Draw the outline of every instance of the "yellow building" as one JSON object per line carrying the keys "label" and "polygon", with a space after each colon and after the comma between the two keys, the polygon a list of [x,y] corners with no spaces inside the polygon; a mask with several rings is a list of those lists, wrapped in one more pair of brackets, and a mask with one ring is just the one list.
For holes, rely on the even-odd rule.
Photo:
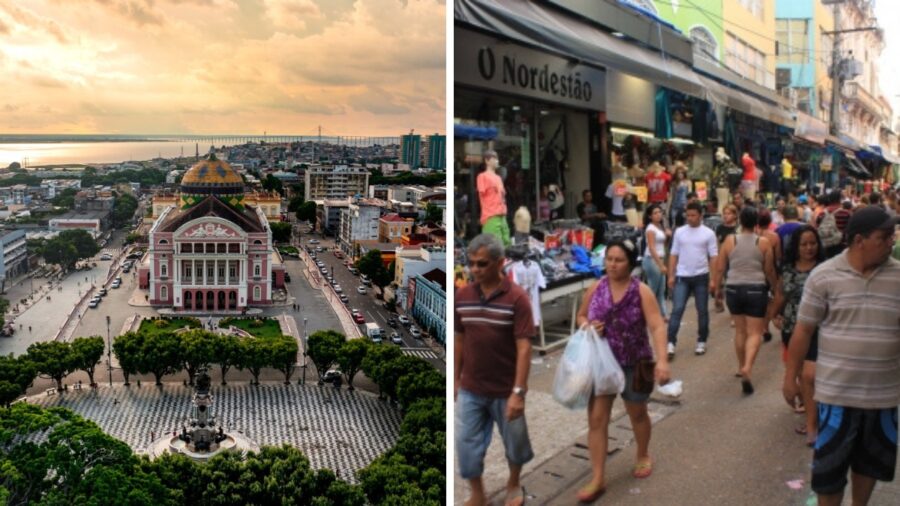
{"label": "yellow building", "polygon": [[775,0],[722,0],[722,13],[724,29],[724,49],[722,56],[725,65],[747,79],[769,89],[775,89],[776,47],[775,40]]}

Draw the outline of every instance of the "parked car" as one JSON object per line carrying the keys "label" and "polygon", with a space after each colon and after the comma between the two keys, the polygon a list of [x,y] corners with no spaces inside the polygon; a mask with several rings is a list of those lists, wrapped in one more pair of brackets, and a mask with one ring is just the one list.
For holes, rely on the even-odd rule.
{"label": "parked car", "polygon": [[357,314],[354,315],[354,319],[355,323],[360,324],[361,324],[365,323],[365,319],[362,314],[357,313]]}
{"label": "parked car", "polygon": [[340,285],[339,284],[335,284],[333,287],[335,292],[339,294],[343,293],[342,292],[342,289]]}
{"label": "parked car", "polygon": [[103,288],[99,289],[98,293],[101,297],[105,297],[108,293],[107,289],[106,288]]}
{"label": "parked car", "polygon": [[127,267],[123,268],[122,272],[126,274],[130,273],[130,267]]}
{"label": "parked car", "polygon": [[320,272],[327,275],[328,273],[328,269],[324,267],[322,267],[321,269],[320,267]]}
{"label": "parked car", "polygon": [[340,258],[338,259],[343,258],[343,254],[339,250],[335,250],[334,253],[335,257]]}
{"label": "parked car", "polygon": [[398,318],[399,322],[405,326],[407,326],[411,323],[409,318],[405,315],[400,315]]}
{"label": "parked car", "polygon": [[121,281],[113,281],[110,287],[114,289],[117,289],[121,287]]}
{"label": "parked car", "polygon": [[361,312],[357,309],[353,308],[355,309],[351,309],[351,315],[356,316],[357,314],[361,314]]}
{"label": "parked car", "polygon": [[313,238],[308,241],[310,245],[311,244],[319,244],[319,241],[317,239]]}
{"label": "parked car", "polygon": [[347,304],[349,303],[349,299],[346,294],[341,294],[340,296],[340,300],[345,304]]}
{"label": "parked car", "polygon": [[350,266],[348,269],[351,274],[356,275],[359,273],[357,269],[354,267]]}
{"label": "parked car", "polygon": [[99,304],[99,300],[93,299],[91,299],[88,305],[89,305],[90,308],[97,308]]}
{"label": "parked car", "polygon": [[326,249],[320,246],[318,247],[316,247],[316,252],[324,252],[325,250]]}
{"label": "parked car", "polygon": [[398,325],[398,323],[396,319],[392,317],[393,318],[388,319],[388,325],[393,328],[396,328]]}
{"label": "parked car", "polygon": [[109,253],[104,253],[100,255],[100,260],[110,260],[112,259],[112,255]]}
{"label": "parked car", "polygon": [[417,338],[421,336],[421,332],[418,328],[418,327],[413,326],[411,327],[410,327],[409,331],[412,336]]}
{"label": "parked car", "polygon": [[366,295],[367,291],[365,286],[358,286],[357,291],[360,294]]}
{"label": "parked car", "polygon": [[365,274],[360,274],[360,279],[363,284],[368,284],[369,280],[370,281],[368,276]]}
{"label": "parked car", "polygon": [[403,345],[403,342],[398,332],[395,331],[391,333],[390,338],[392,343],[395,344],[399,345]]}
{"label": "parked car", "polygon": [[324,374],[323,379],[326,382],[332,382],[337,378],[341,378],[342,372],[338,369],[330,369]]}

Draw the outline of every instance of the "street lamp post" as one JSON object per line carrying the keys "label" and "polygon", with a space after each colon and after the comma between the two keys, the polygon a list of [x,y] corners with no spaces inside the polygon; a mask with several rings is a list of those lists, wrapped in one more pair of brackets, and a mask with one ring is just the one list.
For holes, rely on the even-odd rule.
{"label": "street lamp post", "polygon": [[111,361],[111,353],[110,334],[110,330],[111,318],[108,314],[106,317],[107,331],[107,366],[108,370],[109,386],[112,386]]}

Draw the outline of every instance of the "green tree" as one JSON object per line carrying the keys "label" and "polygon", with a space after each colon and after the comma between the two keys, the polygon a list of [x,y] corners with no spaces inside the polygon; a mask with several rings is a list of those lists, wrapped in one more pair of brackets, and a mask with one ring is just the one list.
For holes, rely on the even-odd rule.
{"label": "green tree", "polygon": [[375,249],[370,251],[361,257],[357,264],[360,273],[367,275],[375,284],[382,288],[391,282],[393,278],[390,271],[384,265],[380,250]]}
{"label": "green tree", "polygon": [[338,351],[337,360],[342,372],[347,380],[349,390],[354,390],[353,382],[356,375],[362,368],[362,363],[371,345],[366,339],[350,339],[342,344]]}
{"label": "green tree", "polygon": [[32,384],[34,379],[38,373],[37,369],[27,355],[22,355],[16,358],[11,354],[7,356],[0,356],[0,404],[4,407],[9,407],[10,403],[25,393],[27,388]]}
{"label": "green tree", "polygon": [[289,242],[291,237],[292,225],[287,222],[273,222],[269,224],[272,231],[273,242],[280,243]]}
{"label": "green tree", "polygon": [[338,358],[339,352],[345,340],[345,335],[331,330],[321,330],[315,332],[309,336],[307,354],[315,365],[320,385],[324,383],[323,379],[325,374]]}
{"label": "green tree", "polygon": [[112,215],[113,224],[117,227],[122,227],[131,222],[138,207],[138,202],[136,198],[128,194],[121,194],[116,198]]}
{"label": "green tree", "polygon": [[33,362],[39,374],[44,374],[51,377],[56,383],[58,391],[62,391],[63,387],[62,382],[66,376],[76,369],[74,357],[70,344],[56,341],[46,341],[31,344],[27,349],[29,360]]}
{"label": "green tree", "polygon": [[427,203],[425,210],[424,221],[429,222],[438,223],[442,223],[443,209],[431,203]]}
{"label": "green tree", "polygon": [[398,380],[397,385],[397,400],[405,408],[411,406],[417,401],[432,398],[444,398],[446,391],[446,384],[445,377],[432,367],[421,371],[401,376]]}
{"label": "green tree", "polygon": [[426,361],[411,356],[403,355],[395,359],[387,361],[380,365],[378,385],[381,391],[391,399],[399,402],[398,395],[398,385],[401,378],[406,375],[414,375],[417,373],[426,371],[432,367]]}
{"label": "green tree", "polygon": [[415,434],[423,430],[427,430],[433,433],[445,431],[446,425],[446,397],[439,396],[420,400],[406,406],[401,427],[401,434]]}
{"label": "green tree", "polygon": [[181,367],[186,370],[189,376],[189,384],[193,387],[195,374],[200,367],[206,366],[214,361],[217,341],[216,334],[202,329],[191,329],[178,335],[180,340],[181,356]]}
{"label": "green tree", "polygon": [[89,377],[90,386],[95,387],[96,383],[94,379],[95,368],[101,359],[105,348],[104,342],[102,336],[92,336],[88,337],[80,337],[73,340],[71,344],[71,351],[74,356],[74,368],[77,370],[82,370],[86,371]]}
{"label": "green tree", "polygon": [[271,174],[267,174],[267,176],[262,180],[261,184],[263,188],[267,191],[277,191],[278,193],[283,195],[284,190],[282,181],[276,177]]}
{"label": "green tree", "polygon": [[179,337],[172,332],[162,332],[157,334],[149,334],[144,337],[140,351],[138,366],[138,371],[142,374],[153,374],[155,378],[155,385],[162,386],[161,378],[166,375],[176,373],[181,367],[181,350]]}
{"label": "green tree", "polygon": [[62,207],[68,209],[74,209],[74,198],[78,191],[77,189],[73,188],[67,188],[63,190],[50,201],[55,206]]}
{"label": "green tree", "polygon": [[383,370],[386,363],[396,360],[403,356],[401,350],[392,346],[372,346],[369,350],[362,362],[362,369],[368,378],[369,378],[379,386],[379,397],[382,398],[384,394],[381,383],[384,372]]}
{"label": "green tree", "polygon": [[296,216],[298,220],[302,221],[306,221],[313,222],[316,220],[316,203],[313,201],[308,201],[301,204],[299,208],[296,212]]}
{"label": "green tree", "polygon": [[246,369],[251,372],[254,379],[252,384],[259,385],[259,376],[263,368],[271,365],[271,359],[267,344],[260,338],[242,338],[240,341],[240,349],[239,360],[235,365],[238,369],[242,370]]}
{"label": "green tree", "polygon": [[288,209],[289,212],[295,213],[300,210],[305,201],[302,185],[300,189],[294,187],[295,195],[289,200]]}
{"label": "green tree", "polygon": [[426,497],[425,493],[418,485],[420,473],[417,467],[407,463],[401,455],[382,456],[358,473],[361,485],[368,499],[371,504],[404,504],[430,506],[437,506],[443,503],[442,498],[437,497],[433,498]]}
{"label": "green tree", "polygon": [[285,375],[284,384],[289,384],[291,375],[293,374],[297,361],[297,355],[299,351],[299,347],[295,339],[289,336],[281,336],[269,340],[268,345],[271,365]]}
{"label": "green tree", "polygon": [[142,333],[131,332],[127,332],[116,337],[113,342],[113,352],[116,356],[124,376],[126,386],[130,385],[129,379],[131,374],[138,374],[141,366],[142,352],[146,335]]}
{"label": "green tree", "polygon": [[60,232],[58,237],[74,245],[77,252],[78,259],[87,258],[92,257],[98,253],[100,249],[95,239],[87,231],[78,229],[68,230]]}
{"label": "green tree", "polygon": [[73,267],[79,258],[77,249],[73,243],[65,241],[62,237],[56,237],[46,241],[42,251],[42,255],[45,261],[50,264],[56,264],[67,269]]}
{"label": "green tree", "polygon": [[213,360],[221,367],[221,385],[227,385],[226,378],[226,374],[230,368],[240,362],[240,357],[241,347],[239,338],[235,335],[229,334],[224,335],[216,334],[216,338],[214,343]]}

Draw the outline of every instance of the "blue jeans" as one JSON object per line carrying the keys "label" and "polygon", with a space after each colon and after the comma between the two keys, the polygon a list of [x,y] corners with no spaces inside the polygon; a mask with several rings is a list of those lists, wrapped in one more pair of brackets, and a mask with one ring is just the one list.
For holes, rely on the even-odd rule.
{"label": "blue jeans", "polygon": [[494,422],[496,423],[505,447],[505,452],[508,462],[513,465],[521,466],[530,461],[534,455],[531,447],[524,415],[509,422],[506,417],[507,398],[491,398],[478,395],[460,388],[457,395],[455,425],[455,434],[457,455],[461,477],[468,480],[480,477],[483,472],[485,454],[491,442]]}
{"label": "blue jeans", "polygon": [[666,308],[666,276],[662,274],[658,266],[651,255],[644,255],[642,263],[643,265],[643,270],[646,275],[648,286],[654,294],[660,307],[661,315],[665,318],[667,313]]}
{"label": "blue jeans", "polygon": [[668,326],[668,341],[675,345],[677,341],[677,335],[688,298],[693,294],[698,315],[698,342],[706,343],[709,333],[709,315],[708,311],[709,291],[709,273],[696,276],[686,277],[677,276],[673,296],[673,310]]}

